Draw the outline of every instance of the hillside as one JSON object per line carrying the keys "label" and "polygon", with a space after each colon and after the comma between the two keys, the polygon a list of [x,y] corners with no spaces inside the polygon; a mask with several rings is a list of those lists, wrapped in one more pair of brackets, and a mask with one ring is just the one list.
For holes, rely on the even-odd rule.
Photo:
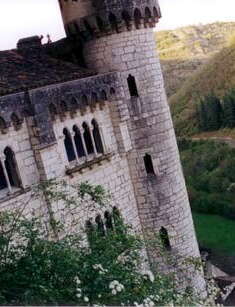
{"label": "hillside", "polygon": [[210,59],[208,63],[203,66],[191,77],[186,81],[177,93],[170,98],[169,103],[170,101],[176,131],[178,135],[186,135],[198,133],[198,122],[196,116],[196,103],[200,97],[204,97],[212,92],[221,99],[228,90],[235,87],[235,38],[229,46],[224,48]]}
{"label": "hillside", "polygon": [[217,22],[211,24],[185,27],[174,30],[156,32],[157,49],[161,60],[168,98],[175,93],[182,85],[193,73],[210,59],[210,58],[227,45],[232,33],[235,32],[235,22]]}

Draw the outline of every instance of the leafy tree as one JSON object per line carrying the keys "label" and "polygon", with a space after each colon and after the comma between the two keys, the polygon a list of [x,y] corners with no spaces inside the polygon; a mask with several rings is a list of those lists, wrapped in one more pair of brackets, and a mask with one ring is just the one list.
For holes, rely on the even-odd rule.
{"label": "leafy tree", "polygon": [[223,99],[224,118],[224,119],[223,123],[224,127],[228,127],[231,128],[235,127],[235,90],[231,90],[231,91],[227,93]]}
{"label": "leafy tree", "polygon": [[[145,241],[128,226],[124,222],[117,209],[110,209],[110,214],[107,218],[105,229],[101,221],[88,221],[87,226],[81,230],[68,233],[65,232],[66,224],[62,225],[53,218],[53,232],[45,223],[41,217],[37,218],[33,217],[29,218],[17,213],[1,212],[0,220],[0,304],[5,305],[120,305],[152,306],[172,304],[181,305],[189,305],[196,304],[209,305],[213,304],[214,297],[210,296],[204,301],[200,300],[190,290],[184,292],[179,290],[177,284],[177,277],[173,273],[166,275],[151,271],[148,264],[143,261],[143,246],[150,243]],[[49,200],[61,201],[63,199],[68,205],[67,209],[86,204],[88,208],[99,203],[100,209],[107,209],[105,199],[107,195],[101,186],[93,186],[86,183],[79,185],[76,195],[71,195],[65,183],[58,186],[56,182],[51,181],[42,183],[40,188]],[[185,259],[181,266],[186,270]],[[56,230],[58,236],[53,236]]]}

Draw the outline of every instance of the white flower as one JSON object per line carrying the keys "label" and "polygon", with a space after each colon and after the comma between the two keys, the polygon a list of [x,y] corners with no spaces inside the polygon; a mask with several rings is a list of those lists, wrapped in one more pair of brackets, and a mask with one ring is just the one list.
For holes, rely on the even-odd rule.
{"label": "white flower", "polygon": [[76,276],[74,280],[77,285],[81,284],[81,282],[78,276]]}
{"label": "white flower", "polygon": [[113,281],[109,284],[109,288],[112,289],[114,289],[118,284],[119,286],[119,282],[115,280]]}
{"label": "white flower", "polygon": [[85,302],[89,302],[89,298],[86,296],[85,295],[84,300]]}
{"label": "white flower", "polygon": [[147,276],[151,282],[154,282],[155,278],[153,274],[150,270],[145,270],[147,271],[143,271],[142,274],[144,275],[144,279],[146,279],[145,275],[146,276]]}
{"label": "white flower", "polygon": [[82,294],[81,296],[81,293],[77,293],[76,296],[77,298],[81,298]]}
{"label": "white flower", "polygon": [[95,264],[93,265],[93,269],[100,271],[99,272],[99,274],[103,274],[107,272],[108,270],[103,268],[101,264]]}
{"label": "white flower", "polygon": [[117,293],[117,292],[114,288],[112,291],[113,296],[114,295],[118,294]]}
{"label": "white flower", "polygon": [[100,294],[99,293],[98,298],[101,298],[103,296]]}

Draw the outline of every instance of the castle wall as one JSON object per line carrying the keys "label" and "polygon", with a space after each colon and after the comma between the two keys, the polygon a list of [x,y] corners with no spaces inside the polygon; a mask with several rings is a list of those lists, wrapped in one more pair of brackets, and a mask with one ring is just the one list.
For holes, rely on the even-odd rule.
{"label": "castle wall", "polygon": [[[110,114],[109,106],[110,102],[107,102],[103,110],[101,110],[97,107],[93,113],[87,111],[82,117],[79,113],[71,118],[68,113],[62,122],[58,117],[53,126],[57,141],[58,141],[57,150],[53,150],[60,153],[60,160],[57,160],[54,164],[55,169],[60,164],[61,173],[61,177],[71,184],[75,184],[87,181],[93,184],[97,184],[101,185],[110,193],[111,197],[109,207],[115,207],[119,208],[126,222],[131,225],[136,229],[140,230],[140,225],[133,186],[130,176],[128,162],[126,156],[119,153],[119,149],[117,139],[119,137],[114,134],[114,130]],[[72,132],[75,124],[78,128],[82,127],[83,122],[90,124],[94,117],[98,123],[103,136],[105,152],[106,153],[110,154],[110,159],[102,161],[99,165],[95,163],[89,168],[84,168],[83,173],[75,172],[70,176],[65,174],[66,169],[71,168],[73,164],[69,163],[66,154],[64,143],[63,129],[66,128]],[[76,214],[76,218],[78,221],[80,218],[83,225],[92,215],[88,217],[84,215],[84,211],[81,207]],[[121,141],[128,142],[128,139],[124,141],[125,135],[120,135]],[[93,217],[97,216],[99,210],[93,214]],[[81,159],[81,165],[83,163]],[[102,212],[102,207],[100,211]]]}
{"label": "castle wall", "polygon": [[[200,257],[186,189],[172,122],[169,108],[166,98],[163,79],[159,60],[156,56],[156,46],[152,29],[141,29],[112,35],[105,37],[97,38],[86,43],[84,52],[89,67],[94,67],[101,73],[115,70],[119,71],[126,98],[125,102],[129,110],[128,128],[133,146],[133,150],[129,152],[128,159],[132,180],[135,190],[139,213],[142,225],[146,233],[158,233],[163,226],[167,230],[169,237],[171,250],[170,254],[174,256],[180,262],[183,257]],[[131,74],[135,79],[139,95],[131,98],[127,80]],[[155,174],[147,174],[144,162],[145,153],[151,156]],[[199,274],[198,278],[194,277],[193,281],[199,288],[205,286]],[[150,250],[150,257],[154,261],[158,256]]]}
{"label": "castle wall", "polygon": [[[40,213],[44,212],[43,201],[39,199],[34,199],[35,191],[31,188],[39,182],[39,174],[36,163],[35,158],[34,152],[31,145],[28,127],[26,121],[24,121],[21,126],[19,130],[15,130],[13,126],[10,126],[7,130],[5,134],[0,134],[0,155],[2,163],[5,159],[4,151],[6,147],[10,147],[14,153],[17,165],[19,177],[21,181],[21,188],[13,187],[10,194],[8,189],[0,190],[0,210],[23,210],[25,207],[24,214]],[[28,204],[33,201],[33,205],[29,206]]]}
{"label": "castle wall", "polygon": [[[128,147],[130,142],[128,134],[123,133],[116,136],[112,121],[116,119],[111,117],[110,108],[113,103],[107,101],[101,108],[98,104],[92,107],[92,113],[90,107],[81,113],[80,111],[74,111],[71,117],[71,112],[67,112],[56,116],[54,121],[51,123],[53,131],[49,132],[55,135],[55,142],[49,145],[41,147],[35,140],[35,132],[34,121],[30,118],[22,124],[22,128],[16,131],[11,125],[7,130],[6,134],[0,134],[0,151],[2,154],[6,146],[10,146],[14,152],[22,184],[22,188],[14,188],[10,195],[7,190],[0,190],[0,206],[1,210],[10,209],[19,209],[25,207],[25,213],[30,214],[34,213],[48,219],[48,205],[44,198],[34,198],[33,185],[37,184],[41,180],[46,180],[54,178],[63,179],[70,184],[75,184],[87,181],[94,184],[100,184],[110,193],[111,197],[109,207],[118,207],[127,223],[133,226],[135,230],[140,230],[140,225],[132,182],[130,176],[128,162],[126,157],[120,150],[120,144],[125,143]],[[91,163],[80,172],[75,170],[77,163],[69,162],[65,150],[63,130],[66,128],[73,134],[73,126],[76,125],[80,130],[85,121],[91,128],[91,123],[94,118],[98,122],[103,141],[104,149],[104,156],[108,155],[108,159],[102,159],[102,154],[100,163],[94,163],[95,156],[91,155],[87,158]],[[98,210],[89,216],[84,215],[84,208],[80,207],[74,216],[76,223],[84,225],[88,219],[96,217],[100,210]],[[64,204],[53,203],[52,208],[55,215],[60,219],[59,213]],[[87,163],[83,157],[79,162],[81,166]],[[69,174],[65,174],[68,169],[73,171]],[[101,208],[100,213],[104,213]],[[49,89],[45,88],[45,92]]]}

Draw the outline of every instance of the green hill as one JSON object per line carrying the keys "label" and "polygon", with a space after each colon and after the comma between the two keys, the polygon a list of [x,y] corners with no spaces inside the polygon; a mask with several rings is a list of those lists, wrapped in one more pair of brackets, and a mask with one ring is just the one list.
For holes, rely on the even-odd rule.
{"label": "green hill", "polygon": [[198,132],[198,122],[196,116],[196,104],[200,97],[203,97],[209,94],[213,93],[221,99],[231,88],[235,88],[235,38],[231,42],[230,46],[224,48],[211,59],[186,81],[177,93],[170,98],[169,103],[170,101],[176,131],[178,135],[190,135]]}
{"label": "green hill", "polygon": [[168,97],[176,93],[177,90],[181,88],[182,84],[198,69],[203,65],[208,62],[208,60],[228,44],[231,34],[235,32],[235,22],[218,22],[210,24],[204,25],[190,26],[168,31],[162,31],[156,32],[157,49],[160,56],[167,93]]}

